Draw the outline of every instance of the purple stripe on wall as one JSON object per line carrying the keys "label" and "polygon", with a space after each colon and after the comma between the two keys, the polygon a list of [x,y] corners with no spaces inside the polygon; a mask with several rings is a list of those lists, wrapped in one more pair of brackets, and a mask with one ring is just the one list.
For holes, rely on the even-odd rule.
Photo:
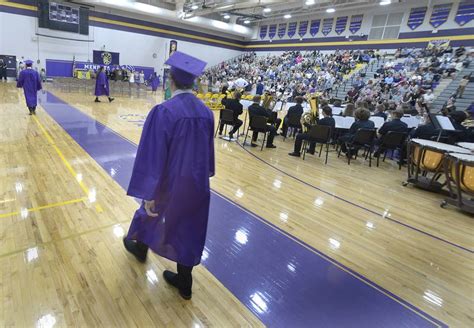
{"label": "purple stripe on wall", "polygon": [[[282,327],[310,327],[314,326],[327,327],[433,327],[445,325],[387,291],[300,241],[217,193],[212,192],[210,216],[205,250],[203,256],[203,265],[267,326]],[[48,92],[40,97],[40,104],[73,139],[109,173],[114,169],[114,179],[125,189],[128,185],[136,151],[136,146],[100,123]]]}
{"label": "purple stripe on wall", "polygon": [[36,11],[28,10],[26,9],[16,8],[8,6],[0,5],[0,12],[1,12],[20,15],[33,17],[37,17],[37,15]]}
{"label": "purple stripe on wall", "polygon": [[426,31],[410,32],[400,33],[399,35],[399,39],[415,38],[430,37],[454,36],[465,35],[474,35],[474,28],[459,28],[457,29],[449,29],[445,30],[441,29],[437,31],[439,32],[434,34],[430,31]]}
{"label": "purple stripe on wall", "polygon": [[153,36],[158,36],[168,38],[172,38],[178,40],[185,41],[193,43],[203,44],[211,46],[229,49],[236,50],[242,50],[242,42],[233,40],[233,42],[237,46],[233,46],[217,43],[210,41],[197,40],[195,39],[181,36],[177,36],[169,34],[152,31],[145,30],[141,29],[118,25],[99,22],[90,21],[90,25],[100,27],[107,28],[111,28],[115,30],[119,30],[129,32]]}

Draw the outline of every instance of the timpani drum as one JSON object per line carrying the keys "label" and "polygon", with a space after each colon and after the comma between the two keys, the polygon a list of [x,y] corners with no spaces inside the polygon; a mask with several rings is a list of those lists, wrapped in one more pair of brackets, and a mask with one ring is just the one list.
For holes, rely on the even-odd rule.
{"label": "timpani drum", "polygon": [[446,155],[444,162],[444,167],[449,194],[450,198],[446,198],[441,204],[441,208],[449,204],[453,205],[464,211],[474,214],[474,201],[472,198],[474,195],[474,155],[468,154],[451,153]]}
{"label": "timpani drum", "polygon": [[446,182],[441,183],[437,180],[444,174],[444,156],[449,153],[462,153],[469,154],[470,150],[464,148],[430,140],[418,139],[411,139],[408,145],[408,179],[403,185],[411,183],[420,188],[431,191],[440,192],[446,183]]}

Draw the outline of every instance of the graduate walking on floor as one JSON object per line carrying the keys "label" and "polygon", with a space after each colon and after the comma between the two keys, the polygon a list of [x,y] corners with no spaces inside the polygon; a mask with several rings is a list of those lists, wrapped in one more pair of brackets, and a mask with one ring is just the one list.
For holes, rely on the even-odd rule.
{"label": "graduate walking on floor", "polygon": [[152,89],[152,93],[155,94],[156,94],[157,88],[159,87],[160,83],[160,77],[156,74],[158,73],[154,72],[151,77],[150,82],[151,87]]}
{"label": "graduate walking on floor", "polygon": [[114,98],[110,97],[109,90],[109,82],[103,66],[101,66],[97,75],[96,78],[95,94],[96,98],[95,97],[95,102],[100,102],[99,97],[99,96],[106,95],[108,98],[109,102],[113,102]]}
{"label": "graduate walking on floor", "polygon": [[124,239],[125,248],[141,262],[145,262],[149,248],[156,253],[177,263],[177,273],[167,271],[163,273],[165,281],[178,289],[181,296],[187,300],[191,299],[192,291],[192,268],[200,263],[206,237],[210,198],[210,187],[209,178],[215,174],[214,153],[214,119],[212,111],[191,93],[195,78],[202,74],[207,63],[181,52],[176,51],[166,62],[170,67],[170,84],[172,98],[154,107],[148,115],[143,129],[127,194],[143,200],[141,207],[136,211],[127,235]]}
{"label": "graduate walking on floor", "polygon": [[27,106],[29,110],[29,115],[36,114],[37,100],[37,92],[42,89],[41,79],[39,73],[32,68],[33,63],[30,59],[25,61],[26,68],[19,73],[17,84],[17,88],[23,88]]}

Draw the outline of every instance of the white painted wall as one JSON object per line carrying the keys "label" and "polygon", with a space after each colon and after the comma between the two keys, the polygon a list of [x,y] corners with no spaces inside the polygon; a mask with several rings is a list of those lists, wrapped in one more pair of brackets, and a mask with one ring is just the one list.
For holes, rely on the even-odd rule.
{"label": "white painted wall", "polygon": [[[104,45],[106,50],[120,53],[120,64],[153,67],[161,73],[168,49],[170,39],[91,26],[89,38],[80,35],[43,29],[39,33],[77,39],[89,39],[95,42],[83,42],[63,40],[37,36],[37,19],[32,17],[4,13],[0,13],[0,54],[15,55],[19,58],[24,57],[24,59],[40,60],[39,68],[44,67],[46,59],[53,59],[72,60],[74,55],[77,61],[83,61],[92,60],[92,50],[100,50]],[[188,53],[207,62],[209,67],[215,65],[222,61],[238,56],[240,51],[204,45],[178,40],[178,50]],[[157,53],[157,59],[153,58],[153,53]]]}
{"label": "white painted wall", "polygon": [[[363,34],[368,35],[372,25],[373,16],[381,14],[394,13],[404,13],[404,17],[400,29],[400,33],[410,32],[431,31],[433,28],[429,22],[434,5],[440,4],[453,3],[451,11],[447,21],[439,27],[439,30],[446,29],[455,29],[470,28],[474,27],[474,20],[461,27],[454,20],[460,0],[416,0],[410,0],[405,3],[392,4],[387,6],[382,6],[375,4],[371,7],[362,10],[342,11],[337,11],[331,14],[325,13],[318,15],[295,17],[287,21],[288,22],[321,19],[320,29],[315,38],[334,37],[342,37],[352,35],[348,29],[351,15],[359,15],[363,13],[364,17],[361,28],[355,35]],[[424,6],[429,6],[423,24],[413,31],[407,25],[407,21],[411,8],[423,7]],[[339,35],[334,30],[336,18],[348,15],[348,23],[345,31]],[[334,18],[332,31],[325,37],[322,33],[322,19],[332,17]],[[270,20],[262,22],[261,25],[271,25],[285,22],[287,20],[281,19],[276,20]],[[278,40],[289,39],[287,35],[281,39],[278,36],[278,27],[277,33],[273,40]],[[260,40],[259,34],[256,30],[253,40]],[[296,32],[292,39],[298,41],[298,26]],[[307,32],[304,38],[312,38],[309,32],[309,24]],[[267,36],[265,40],[269,40],[267,31]],[[431,2],[430,6],[427,5]]]}

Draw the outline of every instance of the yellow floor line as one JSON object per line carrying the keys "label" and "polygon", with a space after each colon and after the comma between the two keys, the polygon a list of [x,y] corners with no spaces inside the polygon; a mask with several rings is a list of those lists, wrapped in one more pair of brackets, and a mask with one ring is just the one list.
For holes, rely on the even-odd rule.
{"label": "yellow floor line", "polygon": [[[86,200],[88,199],[84,197],[82,198],[74,199],[72,200],[55,203],[26,209],[29,212],[34,212],[42,210],[47,209],[58,207],[66,205],[78,203]],[[21,214],[21,211],[16,211],[14,212],[0,214],[0,218],[10,217],[16,215]]]}
{"label": "yellow floor line", "polygon": [[[76,172],[72,166],[55,143],[54,140],[36,116],[32,116],[34,120],[48,141],[55,150],[61,160],[73,177],[75,181],[77,181],[79,185],[88,198],[91,196],[89,188],[86,186],[82,180],[78,180],[77,177],[78,176]],[[102,208],[98,203],[96,206],[96,211],[100,213],[103,212]]]}

